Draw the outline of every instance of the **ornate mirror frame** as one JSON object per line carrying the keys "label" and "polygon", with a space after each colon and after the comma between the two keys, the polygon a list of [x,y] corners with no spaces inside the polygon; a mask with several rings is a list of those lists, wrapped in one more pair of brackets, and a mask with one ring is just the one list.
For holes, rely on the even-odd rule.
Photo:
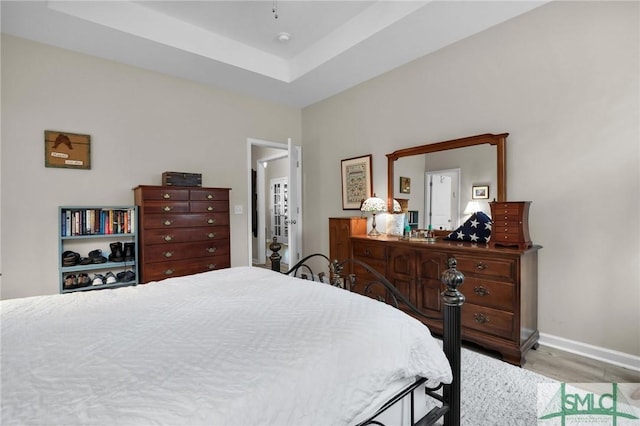
{"label": "ornate mirror frame", "polygon": [[393,211],[394,180],[394,164],[397,159],[404,157],[416,155],[425,154],[453,149],[486,144],[495,145],[497,149],[497,192],[496,201],[506,201],[506,140],[508,133],[500,134],[485,134],[429,144],[398,150],[386,155],[388,159],[388,207],[389,211]]}

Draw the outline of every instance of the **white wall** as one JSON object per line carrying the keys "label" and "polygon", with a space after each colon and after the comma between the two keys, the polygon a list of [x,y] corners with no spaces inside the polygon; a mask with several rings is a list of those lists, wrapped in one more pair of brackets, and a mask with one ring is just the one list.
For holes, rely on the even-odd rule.
{"label": "white wall", "polygon": [[340,159],[373,153],[373,189],[379,196],[386,196],[386,154],[405,147],[484,133],[510,132],[507,144],[508,200],[531,200],[530,231],[534,243],[544,246],[539,255],[539,329],[544,333],[640,356],[640,255],[639,52],[639,4],[635,2],[553,2],[302,110],[305,157],[306,192],[315,196],[305,198],[305,253],[328,250],[328,217],[351,214],[341,210],[340,185]]}
{"label": "white wall", "polygon": [[[57,205],[109,205],[134,204],[132,188],[140,184],[160,184],[162,171],[182,171],[203,173],[203,186],[232,187],[230,205],[244,205],[244,215],[231,215],[231,265],[249,264],[247,217],[251,210],[248,205],[246,159],[247,137],[273,140],[300,139],[300,110],[273,104],[160,74],[3,35],[2,40],[2,193],[1,234],[3,275],[1,298],[58,293]],[[91,134],[92,170],[44,168],[44,129]]]}

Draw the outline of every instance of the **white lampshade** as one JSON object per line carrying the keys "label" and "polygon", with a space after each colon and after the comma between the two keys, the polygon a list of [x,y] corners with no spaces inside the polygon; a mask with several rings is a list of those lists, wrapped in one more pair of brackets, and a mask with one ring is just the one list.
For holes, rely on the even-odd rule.
{"label": "white lampshade", "polygon": [[375,213],[380,212],[387,212],[387,206],[385,201],[375,196],[375,193],[372,197],[366,199],[363,203],[361,207],[361,211],[366,212],[371,212]]}
{"label": "white lampshade", "polygon": [[465,216],[466,215],[470,215],[476,212],[481,211],[482,211],[482,209],[479,202],[475,201],[469,201],[464,211]]}
{"label": "white lampshade", "polygon": [[402,213],[402,208],[399,202],[395,199],[393,199],[393,213]]}

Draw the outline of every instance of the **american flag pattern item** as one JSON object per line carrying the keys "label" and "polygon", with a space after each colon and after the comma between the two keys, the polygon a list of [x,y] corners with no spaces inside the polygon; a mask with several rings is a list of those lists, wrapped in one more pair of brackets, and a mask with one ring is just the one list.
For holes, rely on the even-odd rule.
{"label": "american flag pattern item", "polygon": [[490,217],[483,212],[479,211],[472,214],[470,218],[466,221],[458,228],[445,237],[446,240],[462,241],[466,241],[480,243],[488,243],[491,237],[491,231],[492,221]]}

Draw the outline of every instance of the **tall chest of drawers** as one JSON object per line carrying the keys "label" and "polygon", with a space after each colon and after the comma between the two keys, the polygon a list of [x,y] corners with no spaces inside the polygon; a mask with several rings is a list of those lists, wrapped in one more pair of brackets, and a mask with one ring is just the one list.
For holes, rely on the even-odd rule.
{"label": "tall chest of drawers", "polygon": [[490,205],[493,223],[490,244],[492,247],[499,246],[516,246],[521,249],[525,249],[532,246],[532,242],[529,233],[528,221],[530,201],[519,201],[517,202],[491,202]]}
{"label": "tall chest of drawers", "polygon": [[230,267],[229,193],[229,188],[154,186],[140,185],[134,189],[135,203],[139,208],[139,234],[140,284],[163,279]]}

